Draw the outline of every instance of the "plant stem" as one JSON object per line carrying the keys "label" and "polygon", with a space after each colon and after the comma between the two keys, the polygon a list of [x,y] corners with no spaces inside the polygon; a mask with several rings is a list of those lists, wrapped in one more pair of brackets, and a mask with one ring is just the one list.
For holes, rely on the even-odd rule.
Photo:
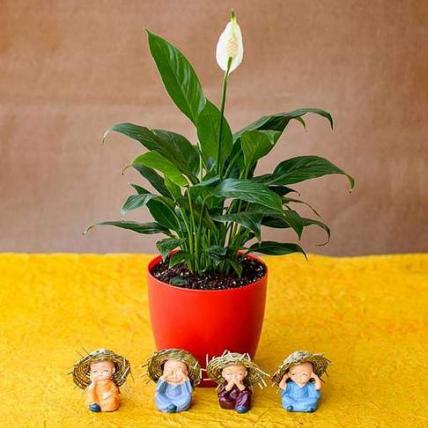
{"label": "plant stem", "polygon": [[[191,201],[189,189],[187,191],[190,212],[192,231],[192,233],[194,241],[194,245],[192,257],[195,263],[195,268],[197,272],[199,270],[198,253],[198,239],[196,227],[195,220],[192,207],[192,201]],[[192,236],[189,236],[189,239],[192,240]]]}
{"label": "plant stem", "polygon": [[219,131],[218,139],[217,162],[217,173],[221,180],[222,176],[221,152],[221,145],[223,125],[223,118],[225,106],[226,95],[227,87],[227,83],[230,67],[231,67],[232,57],[229,57],[227,66],[227,70],[225,72],[223,79],[222,94],[221,111]]}

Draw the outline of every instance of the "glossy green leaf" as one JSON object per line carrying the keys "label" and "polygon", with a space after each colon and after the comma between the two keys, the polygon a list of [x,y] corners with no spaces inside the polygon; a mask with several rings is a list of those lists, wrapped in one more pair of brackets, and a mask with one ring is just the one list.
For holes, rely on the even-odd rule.
{"label": "glossy green leaf", "polygon": [[281,215],[285,222],[295,231],[299,238],[299,240],[301,236],[303,231],[304,226],[304,222],[302,218],[296,211],[289,209],[283,211]]}
{"label": "glossy green leaf", "polygon": [[174,238],[167,238],[157,242],[156,245],[159,251],[162,256],[164,262],[166,258],[169,253],[173,250],[178,247],[182,244],[183,240]]}
{"label": "glossy green leaf", "polygon": [[262,176],[254,177],[255,181],[268,185],[277,184],[287,185],[301,182],[306,180],[320,177],[332,174],[341,174],[346,176],[349,181],[351,191],[354,186],[354,180],[355,179],[326,159],[316,156],[300,156],[283,161],[276,167],[272,174],[266,174]]}
{"label": "glossy green leaf", "polygon": [[177,133],[160,129],[149,130],[148,128],[130,123],[121,123],[113,126],[104,134],[104,140],[109,132],[116,132],[124,135],[137,141],[149,150],[158,152],[176,166],[180,171],[188,176],[193,182],[197,182],[196,176],[199,169],[199,156],[197,148],[190,143],[185,137]]}
{"label": "glossy green leaf", "polygon": [[282,202],[281,197],[274,192],[270,191],[267,186],[247,179],[230,179],[232,178],[221,181],[213,190],[213,194],[220,197],[237,199],[262,205],[273,210],[282,212]]}
{"label": "glossy green leaf", "polygon": [[164,174],[164,176],[169,178],[171,181],[180,186],[184,186],[188,184],[186,180],[177,167],[171,162],[158,152],[152,151],[143,154],[139,156],[133,161],[132,166],[145,166],[159,171]]}
{"label": "glossy green leaf", "polygon": [[[262,225],[273,228],[287,228],[292,227],[285,220],[282,216],[273,213],[264,216],[262,220]],[[302,217],[303,222],[305,227],[315,225],[319,227],[325,231],[327,235],[327,240],[325,243],[317,244],[320,246],[325,245],[329,242],[330,238],[330,230],[327,225],[320,221],[308,218]]]}
{"label": "glossy green leaf", "polygon": [[319,217],[320,217],[319,213],[309,204],[301,200],[300,200],[293,198],[287,197],[283,197],[282,199],[284,203],[288,204],[291,203],[295,203],[302,204],[306,206],[311,209],[313,213]]}
{"label": "glossy green leaf", "polygon": [[301,117],[308,113],[313,113],[322,116],[328,120],[333,129],[333,120],[331,115],[327,111],[316,108],[302,108],[289,112],[279,113],[272,115],[264,116],[248,125],[233,135],[234,141],[240,138],[245,131],[254,130],[273,130],[283,132],[286,127],[291,120],[297,120],[304,125],[304,121]]}
{"label": "glossy green leaf", "polygon": [[179,222],[174,210],[165,200],[159,198],[157,199],[152,199],[148,202],[147,206],[153,218],[160,224],[164,227],[175,231],[179,234],[180,228]]}
{"label": "glossy green leaf", "polygon": [[[200,143],[203,156],[206,163],[211,159],[213,162],[217,162],[218,142],[221,113],[217,107],[208,100],[204,108],[199,115],[197,123],[197,132]],[[231,153],[233,140],[231,130],[226,118],[223,118],[223,122],[221,142],[221,160],[226,160],[230,153]]]}
{"label": "glossy green leaf", "polygon": [[297,252],[303,254],[306,258],[306,254],[304,251],[299,245],[292,243],[282,243],[271,241],[265,241],[251,245],[247,251],[247,253],[252,252],[256,252],[269,255],[284,255],[293,253]]}
{"label": "glossy green leaf", "polygon": [[131,183],[130,185],[136,190],[138,194],[146,194],[150,193],[149,191],[142,187],[136,184]]}
{"label": "glossy green leaf", "polygon": [[188,282],[187,280],[179,276],[174,276],[176,277],[171,278],[169,282],[170,284],[178,286],[183,286],[187,284]]}
{"label": "glossy green leaf", "polygon": [[144,193],[146,194],[141,194],[133,195],[129,196],[125,202],[122,207],[121,212],[122,215],[126,215],[129,211],[146,206],[149,200],[157,197],[158,196],[150,193]]}
{"label": "glossy green leaf", "polygon": [[272,185],[274,186],[268,186],[269,189],[274,192],[281,196],[294,192],[294,193],[298,193],[297,191],[293,189],[286,186],[278,185],[279,186]]}
{"label": "glossy green leaf", "polygon": [[104,222],[100,222],[90,226],[85,230],[84,235],[91,229],[96,226],[104,225],[108,225],[126,229],[139,233],[144,234],[150,234],[163,233],[168,235],[170,234],[169,230],[156,222],[140,223],[133,221],[106,221]]}
{"label": "glossy green leaf", "polygon": [[250,131],[245,131],[241,136],[241,145],[244,156],[245,166],[249,169],[261,158],[268,154],[274,146],[280,135],[280,132],[276,131],[263,131],[254,130]]}
{"label": "glossy green leaf", "polygon": [[190,259],[190,254],[187,253],[183,251],[179,251],[179,252],[174,253],[171,257],[169,261],[169,268],[170,268],[180,263],[181,263]]}
{"label": "glossy green leaf", "polygon": [[325,231],[327,235],[327,241],[324,242],[320,244],[316,244],[316,245],[321,246],[327,245],[330,239],[330,230],[328,226],[324,223],[320,221],[313,219],[308,218],[304,218],[305,228],[306,226],[315,225],[319,227]]}
{"label": "glossy green leaf", "polygon": [[224,223],[229,222],[233,222],[239,224],[253,232],[259,241],[261,238],[260,230],[261,222],[263,215],[261,212],[250,212],[242,211],[244,212],[230,214],[218,215],[212,216],[212,220]]}
{"label": "glossy green leaf", "polygon": [[167,92],[177,106],[192,122],[196,124],[198,116],[204,107],[206,102],[200,82],[192,66],[183,54],[169,42],[147,30],[150,52],[156,64]]}
{"label": "glossy green leaf", "polygon": [[199,156],[197,148],[190,143],[184,136],[174,132],[158,129],[154,129],[153,132],[157,136],[162,147],[161,154],[173,163],[184,173],[190,177],[196,182],[195,177],[199,171]]}
{"label": "glossy green leaf", "polygon": [[162,195],[167,197],[171,197],[171,195],[164,183],[164,179],[153,169],[147,167],[143,165],[132,165],[143,177],[147,179],[154,188]]}

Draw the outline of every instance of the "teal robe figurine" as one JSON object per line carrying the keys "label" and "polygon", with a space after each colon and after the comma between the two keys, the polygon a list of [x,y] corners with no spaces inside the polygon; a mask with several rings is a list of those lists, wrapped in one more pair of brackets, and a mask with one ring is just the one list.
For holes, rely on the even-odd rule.
{"label": "teal robe figurine", "polygon": [[181,412],[189,409],[192,401],[192,393],[193,389],[189,379],[180,384],[170,384],[164,380],[159,379],[157,383],[155,398],[157,407],[161,412],[172,413]]}
{"label": "teal robe figurine", "polygon": [[272,377],[273,382],[281,389],[281,403],[284,409],[290,412],[306,412],[311,413],[317,410],[319,401],[321,396],[320,391],[322,386],[321,377],[324,373],[331,362],[321,354],[312,354],[306,351],[296,351],[286,358]]}
{"label": "teal robe figurine", "polygon": [[155,405],[159,411],[167,413],[176,413],[188,410],[191,406],[193,389],[201,381],[201,368],[199,363],[191,353],[181,349],[165,349],[152,354],[147,361],[147,374],[149,378],[156,382],[155,399]]}

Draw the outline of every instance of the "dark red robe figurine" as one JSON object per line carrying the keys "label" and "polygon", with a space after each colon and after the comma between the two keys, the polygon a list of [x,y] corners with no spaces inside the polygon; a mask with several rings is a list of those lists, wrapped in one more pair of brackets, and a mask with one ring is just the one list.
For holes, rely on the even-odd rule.
{"label": "dark red robe figurine", "polygon": [[253,385],[258,384],[262,389],[266,384],[264,378],[270,376],[264,372],[253,362],[248,354],[233,353],[226,350],[222,355],[212,358],[207,365],[208,376],[216,381],[219,385],[217,391],[220,408],[235,410],[239,413],[247,413],[251,408],[252,390]]}

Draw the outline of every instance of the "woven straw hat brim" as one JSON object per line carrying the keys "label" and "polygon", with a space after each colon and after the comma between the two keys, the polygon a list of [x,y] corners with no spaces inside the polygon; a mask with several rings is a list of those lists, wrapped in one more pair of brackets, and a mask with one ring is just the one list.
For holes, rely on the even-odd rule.
{"label": "woven straw hat brim", "polygon": [[109,350],[102,349],[90,353],[78,361],[74,366],[72,373],[74,383],[79,387],[85,390],[90,383],[90,367],[91,363],[103,361],[110,361],[115,364],[116,370],[113,376],[113,380],[118,387],[122,386],[125,382],[127,377],[130,372],[130,364],[127,359]]}
{"label": "woven straw hat brim", "polygon": [[147,376],[155,382],[157,382],[163,373],[163,365],[167,360],[172,359],[184,362],[187,365],[189,377],[194,387],[195,386],[200,383],[202,375],[201,374],[201,366],[197,360],[190,352],[180,349],[167,349],[155,352],[149,357],[144,365],[147,367]]}
{"label": "woven straw hat brim", "polygon": [[214,380],[219,384],[226,382],[222,376],[222,370],[227,367],[233,365],[242,365],[247,368],[248,374],[245,379],[245,381],[249,386],[253,386],[257,384],[262,388],[266,385],[265,378],[269,377],[269,374],[263,371],[257,364],[253,362],[248,354],[244,354],[234,353],[226,351],[223,355],[217,357],[213,357],[209,362],[207,366],[207,373],[209,378]]}
{"label": "woven straw hat brim", "polygon": [[322,354],[312,354],[306,351],[297,351],[287,357],[279,367],[272,377],[272,381],[277,384],[279,384],[284,374],[288,371],[290,367],[294,365],[303,363],[308,362],[312,363],[315,374],[320,377],[326,372],[327,368],[331,362]]}

